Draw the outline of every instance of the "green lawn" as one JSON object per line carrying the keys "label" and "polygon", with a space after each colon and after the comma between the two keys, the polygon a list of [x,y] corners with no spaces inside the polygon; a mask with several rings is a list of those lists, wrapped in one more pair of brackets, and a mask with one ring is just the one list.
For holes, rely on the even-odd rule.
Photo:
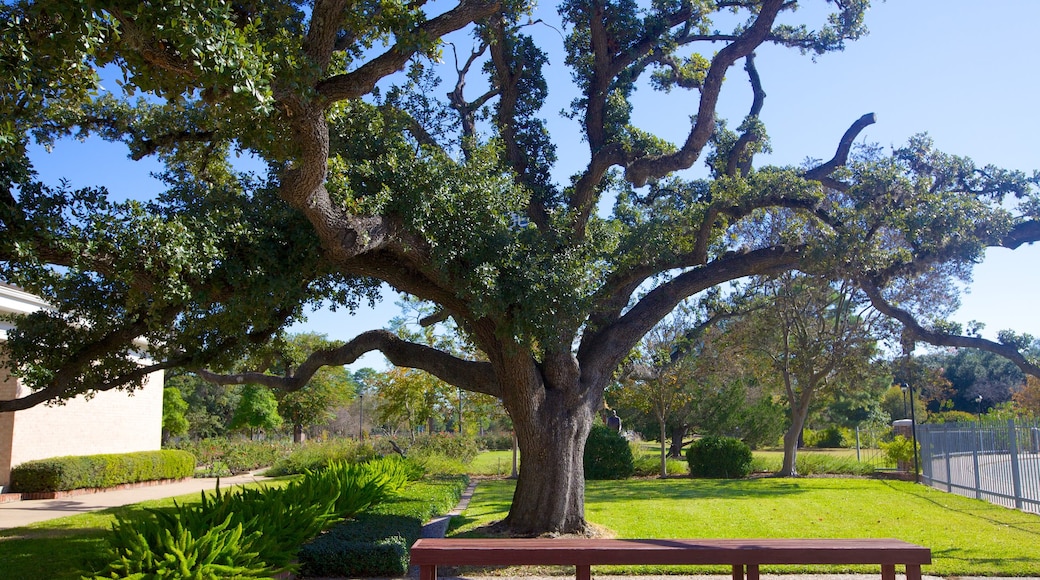
{"label": "green lawn", "polygon": [[485,451],[480,453],[467,468],[469,475],[488,476],[510,476],[512,468],[512,450],[504,451]]}
{"label": "green lawn", "polygon": [[[680,479],[587,482],[586,513],[588,520],[620,538],[680,538],[827,537],[834,538],[891,537],[931,547],[934,564],[924,567],[925,574],[1015,576],[1036,575],[1040,567],[1040,517],[904,482],[865,479],[819,478],[791,479],[767,478],[735,481]],[[467,511],[453,523],[452,535],[469,535],[478,526],[503,518],[508,509],[514,485],[513,481],[481,481]],[[874,572],[876,567],[788,567],[769,567],[766,572]],[[599,573],[657,573],[677,571],[660,567],[600,568]],[[710,572],[726,573],[721,567]]]}

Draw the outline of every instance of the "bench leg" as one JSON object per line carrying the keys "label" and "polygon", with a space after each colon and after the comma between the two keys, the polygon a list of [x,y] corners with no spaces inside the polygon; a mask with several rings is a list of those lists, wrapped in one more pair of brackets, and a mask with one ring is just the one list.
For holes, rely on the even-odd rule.
{"label": "bench leg", "polygon": [[747,580],[759,580],[759,566],[756,564],[747,564]]}
{"label": "bench leg", "polygon": [[437,565],[419,565],[419,580],[436,580],[437,574]]}
{"label": "bench leg", "polygon": [[744,580],[744,569],[742,564],[734,564],[732,567],[732,580]]}
{"label": "bench leg", "polygon": [[921,580],[921,569],[920,565],[915,565],[907,564],[905,568],[906,568],[906,580]]}
{"label": "bench leg", "polygon": [[881,566],[882,576],[882,580],[895,580],[895,565],[891,564],[884,564]]}
{"label": "bench leg", "polygon": [[575,568],[576,568],[575,572],[576,580],[591,580],[591,565],[576,565]]}

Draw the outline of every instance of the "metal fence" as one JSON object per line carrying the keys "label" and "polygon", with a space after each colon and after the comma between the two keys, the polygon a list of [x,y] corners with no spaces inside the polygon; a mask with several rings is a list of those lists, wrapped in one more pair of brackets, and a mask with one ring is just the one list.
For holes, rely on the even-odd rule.
{"label": "metal fence", "polygon": [[922,481],[939,489],[1034,513],[1040,513],[1040,421],[1009,420],[992,422],[917,425],[917,435],[920,446]]}

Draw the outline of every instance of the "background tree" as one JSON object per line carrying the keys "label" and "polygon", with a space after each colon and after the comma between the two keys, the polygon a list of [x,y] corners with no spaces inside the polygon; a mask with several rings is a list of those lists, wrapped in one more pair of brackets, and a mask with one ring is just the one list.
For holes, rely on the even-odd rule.
{"label": "background tree", "polygon": [[[512,419],[524,460],[506,526],[517,533],[584,532],[583,444],[615,371],[646,333],[686,298],[732,280],[796,269],[853,274],[876,308],[904,324],[920,342],[991,349],[1040,375],[1014,344],[952,335],[896,296],[924,276],[963,277],[987,246],[1015,247],[1040,238],[1033,178],[938,153],[925,138],[887,154],[850,156],[851,144],[874,116],[864,115],[838,141],[833,159],[800,167],[755,166],[754,155],[770,146],[760,115],[766,99],[753,53],[768,46],[815,54],[837,51],[864,33],[865,1],[827,3],[812,12],[789,0],[729,3],[568,0],[558,8],[568,75],[545,75],[548,58],[529,33],[530,7],[518,1],[470,0],[436,5],[395,0],[249,3],[70,3],[47,0],[0,6],[0,117],[0,279],[44,296],[56,309],[21,319],[3,347],[16,373],[34,390],[27,397],[0,402],[0,411],[11,411],[93,390],[136,388],[147,373],[168,368],[210,369],[214,381],[299,390],[320,367],[350,364],[365,352],[380,350],[393,364],[425,370],[456,387],[500,398]],[[316,351],[291,374],[223,373],[317,303],[350,308],[378,293],[381,282],[437,306],[428,323],[450,320],[484,356],[474,359],[381,331],[366,332],[336,349]],[[104,190],[39,183],[26,154],[30,138],[46,144],[67,135],[97,135],[126,145],[132,158],[160,161],[163,193],[147,202],[111,202]],[[451,73],[454,89],[446,105],[418,97],[430,85],[420,71],[401,79],[400,91],[374,92],[407,64],[436,60],[442,36],[468,27],[474,38],[471,56],[461,55]],[[554,181],[555,140],[541,116],[552,80],[556,93],[575,94],[569,113],[588,148],[573,180]],[[636,126],[635,90],[688,91],[688,131],[673,144]],[[799,216],[778,240],[746,236],[740,225],[769,213]],[[720,98],[739,95],[742,85],[752,104],[744,118],[729,126],[719,117]],[[244,173],[231,162],[239,153],[261,161],[264,174]],[[97,72],[106,67],[121,81],[102,92]],[[150,365],[139,366],[137,337],[146,338]],[[453,113],[451,126],[441,132],[439,105]],[[707,173],[686,172],[703,159]]]}
{"label": "background tree", "polygon": [[165,381],[166,387],[177,387],[188,406],[185,416],[189,424],[188,436],[194,439],[222,436],[228,433],[233,415],[241,395],[241,386],[218,385],[202,379],[195,374],[171,372],[167,376]]}
{"label": "background tree", "polygon": [[186,416],[189,406],[187,402],[182,398],[180,390],[176,387],[166,386],[163,392],[162,425],[162,443],[166,443],[173,437],[187,434],[190,426]]}
{"label": "background tree", "polygon": [[[302,388],[289,392],[279,391],[274,393],[277,400],[277,413],[291,426],[294,442],[299,443],[303,441],[305,428],[330,420],[334,416],[333,409],[348,403],[357,391],[357,387],[352,376],[341,366],[328,366],[317,370]],[[240,363],[242,367],[287,375],[291,375],[296,367],[305,361],[309,354],[320,349],[336,348],[340,343],[329,341],[325,335],[313,333],[300,333],[278,338],[265,348],[259,350],[244,362]]]}
{"label": "background tree", "polygon": [[282,427],[284,421],[277,411],[278,403],[272,391],[265,386],[252,384],[248,384],[243,387],[240,400],[231,421],[230,428],[236,430],[240,429],[246,431],[252,439],[256,439],[265,433],[270,433],[276,431]]}
{"label": "background tree", "polygon": [[1040,417],[1040,379],[1030,376],[1026,379],[1026,384],[1012,394],[1012,398],[1015,408],[1025,416]]}
{"label": "background tree", "polygon": [[745,320],[744,336],[753,347],[770,358],[789,406],[789,424],[784,436],[784,459],[779,475],[797,476],[796,459],[802,433],[812,407],[823,391],[852,390],[869,381],[870,361],[876,354],[877,333],[883,318],[869,307],[864,296],[849,283],[833,283],[826,279],[797,273],[783,273],[766,285],[770,307],[756,312]]}

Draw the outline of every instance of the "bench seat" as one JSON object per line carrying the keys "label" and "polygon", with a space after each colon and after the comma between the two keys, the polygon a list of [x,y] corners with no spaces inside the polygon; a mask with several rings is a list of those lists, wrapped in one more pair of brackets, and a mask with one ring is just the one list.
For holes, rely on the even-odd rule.
{"label": "bench seat", "polygon": [[670,565],[732,565],[734,580],[749,580],[759,580],[759,565],[782,564],[880,564],[883,580],[895,580],[895,565],[905,566],[907,580],[921,580],[921,565],[931,563],[930,549],[894,539],[718,539],[704,540],[682,539],[545,539],[541,538],[499,539],[425,538],[417,541],[411,549],[411,564],[420,568],[420,580],[436,580],[437,566],[552,565],[575,565],[577,580],[591,580],[591,565],[626,565],[647,564]]}

